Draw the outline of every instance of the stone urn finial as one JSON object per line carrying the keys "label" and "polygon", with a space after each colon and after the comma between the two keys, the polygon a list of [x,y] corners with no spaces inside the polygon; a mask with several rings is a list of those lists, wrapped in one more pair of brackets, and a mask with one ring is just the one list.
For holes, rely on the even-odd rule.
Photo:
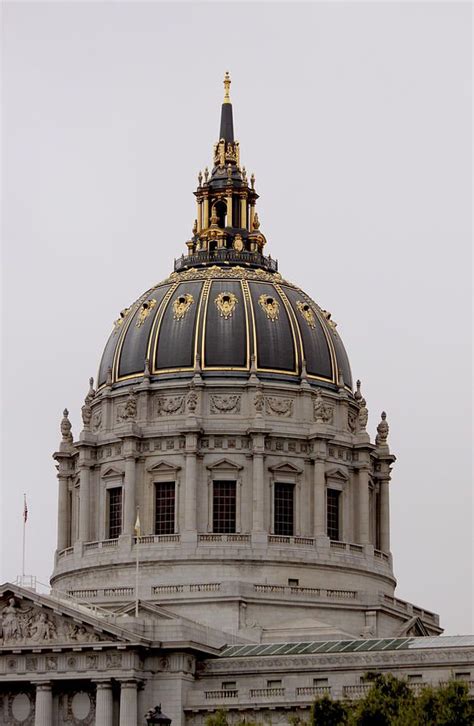
{"label": "stone urn finial", "polygon": [[386,419],[387,415],[384,410],[381,414],[381,420],[377,427],[377,433],[376,437],[375,442],[377,446],[386,446],[389,432],[389,426]]}
{"label": "stone urn finial", "polygon": [[71,432],[72,425],[68,418],[69,412],[66,407],[63,412],[63,417],[60,424],[60,428],[62,436],[62,440],[64,443],[71,444],[73,443],[73,436]]}

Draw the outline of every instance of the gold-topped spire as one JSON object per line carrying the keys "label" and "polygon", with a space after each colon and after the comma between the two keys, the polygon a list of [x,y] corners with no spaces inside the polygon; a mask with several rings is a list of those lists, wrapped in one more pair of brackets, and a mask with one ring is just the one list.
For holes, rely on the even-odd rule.
{"label": "gold-topped spire", "polygon": [[231,81],[230,76],[228,71],[226,71],[225,74],[224,81],[224,85],[225,91],[223,103],[231,103],[230,96],[230,89]]}

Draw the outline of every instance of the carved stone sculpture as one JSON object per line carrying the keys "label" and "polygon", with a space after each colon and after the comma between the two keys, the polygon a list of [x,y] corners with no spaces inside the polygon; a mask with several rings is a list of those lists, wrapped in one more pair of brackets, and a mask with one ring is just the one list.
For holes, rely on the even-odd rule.
{"label": "carved stone sculpture", "polygon": [[276,415],[280,417],[288,417],[292,416],[293,410],[293,399],[288,398],[270,397],[266,397],[265,401],[266,405],[266,413]]}
{"label": "carved stone sculpture", "polygon": [[255,410],[257,414],[261,414],[263,412],[264,406],[264,396],[261,390],[258,390],[254,397],[254,404]]}
{"label": "carved stone sculpture", "polygon": [[125,403],[118,406],[117,413],[117,419],[120,423],[120,421],[124,421],[136,419],[137,411],[137,399],[136,394],[133,388],[131,388],[129,394]]}
{"label": "carved stone sculpture", "polygon": [[198,401],[198,396],[195,390],[193,382],[191,383],[189,391],[186,398],[186,407],[189,413],[193,414],[196,410]]}
{"label": "carved stone sculpture", "polygon": [[69,414],[68,410],[64,408],[63,414],[63,418],[61,422],[60,427],[63,442],[70,444],[74,443],[73,442],[73,437],[71,431],[72,427],[71,423],[68,418]]}
{"label": "carved stone sculpture", "polygon": [[349,409],[348,412],[348,428],[351,433],[355,433],[357,424],[358,414],[354,411]]}
{"label": "carved stone sculpture", "polygon": [[386,420],[386,412],[382,412],[381,416],[381,420],[377,427],[377,433],[376,437],[375,442],[377,446],[383,446],[387,445],[387,441],[389,432],[389,426]]}
{"label": "carved stone sculpture", "polygon": [[358,418],[359,428],[365,431],[368,421],[368,410],[366,406],[366,402],[365,398],[361,398],[360,403],[361,406],[359,410]]}
{"label": "carved stone sculpture", "polygon": [[157,400],[157,404],[156,408],[158,416],[167,416],[182,413],[184,408],[184,395],[177,395],[175,396],[160,396]]}
{"label": "carved stone sculpture", "polygon": [[320,388],[316,389],[315,397],[313,403],[314,418],[316,422],[321,423],[333,423],[333,407],[326,405],[322,397]]}
{"label": "carved stone sculpture", "polygon": [[237,395],[214,395],[210,397],[210,410],[211,414],[226,413],[224,414],[233,413],[239,413],[240,411],[241,396]]}
{"label": "carved stone sculpture", "polygon": [[92,420],[92,429],[95,433],[96,432],[101,428],[102,420],[102,409],[100,408],[93,413]]}

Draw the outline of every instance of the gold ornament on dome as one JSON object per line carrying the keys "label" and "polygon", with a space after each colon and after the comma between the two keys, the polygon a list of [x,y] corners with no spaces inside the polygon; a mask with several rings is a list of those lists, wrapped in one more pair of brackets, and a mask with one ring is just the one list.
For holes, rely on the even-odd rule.
{"label": "gold ornament on dome", "polygon": [[222,292],[218,294],[215,300],[216,307],[219,311],[221,317],[222,317],[226,320],[232,317],[236,305],[238,300],[235,294],[231,292]]}
{"label": "gold ornament on dome", "polygon": [[141,307],[138,314],[136,323],[136,327],[141,327],[144,323],[147,318],[156,305],[156,299],[152,298],[142,303]]}
{"label": "gold ornament on dome", "polygon": [[233,246],[239,253],[243,250],[244,246],[243,240],[240,234],[237,234],[234,241]]}
{"label": "gold ornament on dome", "polygon": [[194,299],[192,295],[188,293],[180,296],[174,300],[173,305],[174,315],[174,319],[178,321],[183,319],[189,309],[194,302]]}
{"label": "gold ornament on dome", "polygon": [[118,319],[114,321],[114,334],[116,334],[119,330],[123,324],[124,321],[131,307],[127,307],[129,308],[126,308],[121,311]]}
{"label": "gold ornament on dome", "polygon": [[337,322],[331,319],[331,313],[326,310],[322,309],[321,311],[326,320],[326,321],[333,330],[335,330],[337,326]]}
{"label": "gold ornament on dome", "polygon": [[313,311],[307,302],[297,301],[296,304],[298,309],[307,322],[309,327],[313,329],[316,327],[315,316]]}
{"label": "gold ornament on dome", "polygon": [[274,322],[278,320],[279,314],[279,302],[274,298],[265,294],[261,294],[258,301],[264,311],[268,319]]}

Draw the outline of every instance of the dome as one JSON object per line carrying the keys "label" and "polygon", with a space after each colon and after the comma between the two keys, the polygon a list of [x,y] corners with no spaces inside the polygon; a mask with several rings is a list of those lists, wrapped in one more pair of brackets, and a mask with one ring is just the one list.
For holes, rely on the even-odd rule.
{"label": "dome", "polygon": [[169,278],[154,286],[121,313],[108,340],[100,365],[98,386],[106,385],[109,371],[110,383],[126,385],[140,382],[145,372],[152,377],[192,377],[197,371],[204,377],[248,377],[253,372],[264,378],[275,378],[299,382],[302,376],[318,386],[338,387],[342,376],[345,386],[352,390],[352,381],[349,363],[343,344],[329,313],[319,307],[304,291],[283,279],[281,275],[262,266],[246,268],[236,262],[220,266],[212,263],[212,255],[204,255],[209,260],[198,266],[185,267],[186,258],[179,259],[174,266],[184,268],[171,274]]}

